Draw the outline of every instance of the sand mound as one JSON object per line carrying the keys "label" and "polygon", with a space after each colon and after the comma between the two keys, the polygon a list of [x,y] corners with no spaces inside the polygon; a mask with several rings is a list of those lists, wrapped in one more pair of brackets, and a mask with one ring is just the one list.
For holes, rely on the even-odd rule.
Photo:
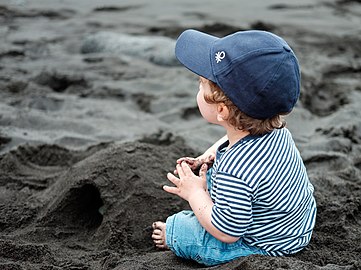
{"label": "sand mound", "polygon": [[[1,256],[3,265],[13,261],[15,265],[20,265],[17,259],[36,268],[35,264],[61,266],[64,258],[57,256],[58,251],[70,253],[77,250],[69,259],[69,263],[74,263],[79,260],[84,265],[95,266],[111,254],[120,258],[126,254],[140,254],[154,250],[150,235],[152,222],[156,219],[164,220],[168,215],[187,207],[184,202],[163,192],[161,187],[165,182],[165,173],[174,167],[173,160],[183,152],[193,153],[179,138],[172,142],[161,142],[165,145],[156,145],[149,143],[138,142],[119,144],[101,144],[80,152],[72,151],[53,145],[23,146],[0,157],[1,185],[0,223],[1,227]],[[99,258],[99,262],[88,262],[95,253]],[[145,141],[152,141],[151,137]]]}

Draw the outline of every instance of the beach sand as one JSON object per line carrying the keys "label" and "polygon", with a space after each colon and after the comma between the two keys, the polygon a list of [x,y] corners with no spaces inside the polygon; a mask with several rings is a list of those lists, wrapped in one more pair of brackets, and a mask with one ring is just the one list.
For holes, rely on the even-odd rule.
{"label": "beach sand", "polygon": [[314,186],[318,209],[316,225],[310,245],[303,251],[293,256],[280,258],[251,256],[208,269],[293,269],[352,270],[361,269],[361,92],[361,6],[358,0],[254,1],[152,1],[70,0],[54,1],[0,0],[0,269],[188,269],[205,268],[196,263],[178,258],[171,252],[155,250],[151,238],[151,224],[188,207],[186,202],[163,191],[161,186],[167,183],[166,173],[173,170],[177,157],[198,155],[224,134],[220,127],[210,125],[201,118],[196,106],[197,77],[176,62],[174,55],[175,38],[185,29],[194,28],[220,36],[239,30],[256,29],[273,31],[286,39],[298,56],[302,73],[302,93],[295,109],[286,120],[306,165],[310,179]]}

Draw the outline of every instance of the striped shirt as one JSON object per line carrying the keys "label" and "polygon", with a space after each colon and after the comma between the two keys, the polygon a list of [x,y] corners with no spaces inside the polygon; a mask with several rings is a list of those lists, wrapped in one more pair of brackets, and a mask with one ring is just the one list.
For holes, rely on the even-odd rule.
{"label": "striped shirt", "polygon": [[290,133],[286,128],[281,128],[261,136],[247,136],[239,141],[228,150],[229,141],[219,147],[213,167],[211,179],[211,187],[210,192],[214,205],[212,209],[212,224],[221,231],[231,236],[240,237],[248,244],[265,250],[271,256],[281,256],[295,253],[301,250],[309,243],[315,222],[316,210],[316,205],[313,195],[314,189],[308,178],[304,164]]}

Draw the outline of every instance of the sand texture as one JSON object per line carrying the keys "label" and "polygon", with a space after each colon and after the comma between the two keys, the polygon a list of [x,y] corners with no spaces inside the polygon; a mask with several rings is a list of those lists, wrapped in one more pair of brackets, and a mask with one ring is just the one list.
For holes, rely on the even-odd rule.
{"label": "sand texture", "polygon": [[357,0],[255,1],[172,1],[60,0],[56,1],[0,0],[0,269],[105,269],[196,269],[204,266],[178,258],[169,251],[164,252],[155,249],[151,240],[151,224],[188,207],[186,202],[161,190],[162,185],[167,183],[166,173],[173,170],[177,157],[198,155],[224,134],[221,128],[208,124],[201,117],[196,106],[197,77],[176,62],[173,51],[176,37],[185,29],[194,28],[220,36],[239,30],[256,29],[273,31],[286,39],[298,56],[302,73],[302,91],[300,99],[287,122],[306,165],[310,179],[314,185],[318,209],[316,225],[310,245],[300,253],[289,257],[278,258],[251,256],[206,269],[241,269],[352,270],[361,269],[361,7]]}

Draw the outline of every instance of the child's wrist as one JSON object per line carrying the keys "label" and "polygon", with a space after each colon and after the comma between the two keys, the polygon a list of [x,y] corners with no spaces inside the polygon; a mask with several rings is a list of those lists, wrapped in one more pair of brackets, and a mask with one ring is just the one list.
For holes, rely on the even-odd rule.
{"label": "child's wrist", "polygon": [[204,196],[209,196],[207,192],[207,190],[202,187],[196,187],[189,196],[188,198],[188,202],[192,205],[192,204],[202,200],[203,197],[204,199]]}

